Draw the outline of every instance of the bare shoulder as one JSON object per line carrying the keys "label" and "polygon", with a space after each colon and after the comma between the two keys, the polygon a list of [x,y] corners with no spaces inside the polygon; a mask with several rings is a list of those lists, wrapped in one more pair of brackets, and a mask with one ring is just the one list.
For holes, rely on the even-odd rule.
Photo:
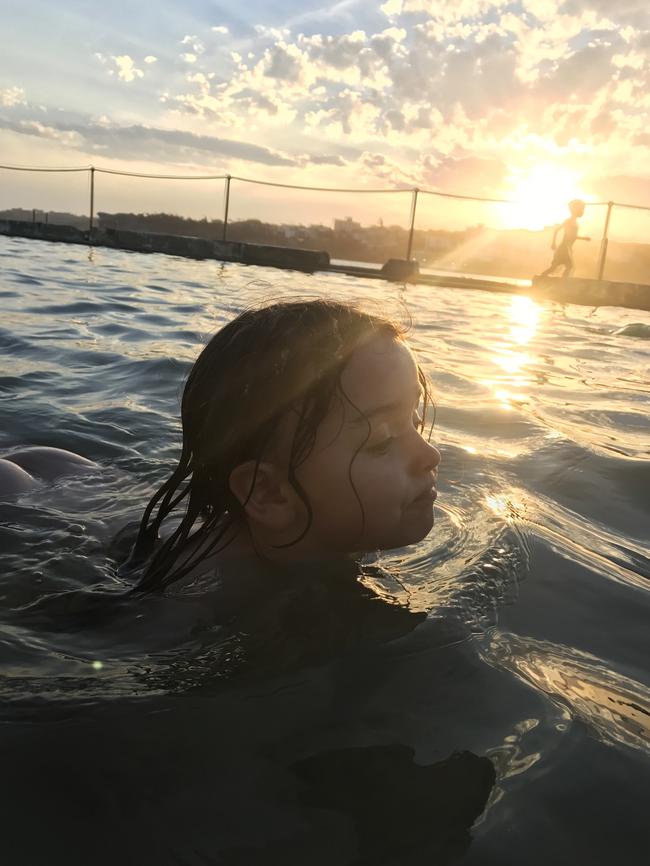
{"label": "bare shoulder", "polygon": [[78,454],[62,449],[47,447],[28,447],[11,453],[0,458],[0,493],[2,497],[17,495],[35,488],[42,482],[51,482],[60,477],[83,473],[97,468],[98,464]]}

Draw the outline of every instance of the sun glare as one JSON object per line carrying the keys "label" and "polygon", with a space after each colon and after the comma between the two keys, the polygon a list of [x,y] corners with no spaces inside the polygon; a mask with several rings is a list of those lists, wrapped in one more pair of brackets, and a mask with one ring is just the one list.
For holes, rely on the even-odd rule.
{"label": "sun glare", "polygon": [[501,217],[505,228],[520,228],[532,230],[539,230],[562,221],[567,217],[567,204],[571,199],[578,198],[588,202],[588,198],[580,188],[580,179],[577,173],[567,168],[549,163],[537,165],[528,170],[513,170],[508,181],[508,197],[517,203],[501,206]]}

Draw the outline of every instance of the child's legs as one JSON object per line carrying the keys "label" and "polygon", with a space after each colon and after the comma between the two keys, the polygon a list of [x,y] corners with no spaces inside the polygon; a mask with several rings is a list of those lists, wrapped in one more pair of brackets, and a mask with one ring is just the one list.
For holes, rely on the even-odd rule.
{"label": "child's legs", "polygon": [[557,250],[554,259],[554,265],[557,267],[561,265],[563,266],[562,278],[567,277],[573,272],[574,266],[573,258],[570,249],[566,244],[562,243]]}
{"label": "child's legs", "polygon": [[569,250],[567,253],[564,271],[563,272],[563,277],[566,278],[570,277],[573,272],[575,267],[573,258],[572,254]]}

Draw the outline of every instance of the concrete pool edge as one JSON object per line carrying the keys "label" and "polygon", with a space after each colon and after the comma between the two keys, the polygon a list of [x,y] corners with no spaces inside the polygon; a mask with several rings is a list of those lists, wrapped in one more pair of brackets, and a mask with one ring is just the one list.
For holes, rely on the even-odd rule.
{"label": "concrete pool edge", "polygon": [[215,240],[186,236],[97,228],[82,230],[74,226],[0,219],[0,235],[89,246],[98,246],[143,253],[159,253],[200,260],[212,260],[303,271],[307,273],[322,272],[339,273],[347,276],[444,287],[528,295],[537,300],[549,300],[592,307],[611,306],[650,311],[650,285],[581,278],[534,277],[529,285],[487,277],[420,273],[415,262],[392,259],[381,268],[352,264],[333,264],[327,251],[274,246],[237,241]]}

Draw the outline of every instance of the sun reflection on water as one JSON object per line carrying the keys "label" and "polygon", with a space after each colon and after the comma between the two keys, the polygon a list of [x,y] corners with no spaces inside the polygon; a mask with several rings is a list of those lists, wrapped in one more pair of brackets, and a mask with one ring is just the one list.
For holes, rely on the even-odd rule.
{"label": "sun reflection on water", "polygon": [[570,715],[587,724],[597,736],[606,742],[623,744],[650,754],[650,691],[644,684],[627,677],[607,666],[606,662],[592,655],[567,646],[506,633],[494,632],[491,637],[487,650],[488,656],[499,665],[511,671],[569,709]]}
{"label": "sun reflection on water", "polygon": [[482,381],[492,392],[501,409],[510,410],[529,399],[529,394],[523,390],[536,380],[531,368],[534,362],[533,356],[520,348],[527,346],[534,338],[538,330],[541,313],[541,306],[526,296],[513,296],[507,311],[509,328],[500,342],[495,343],[492,347],[491,361],[500,371],[496,377],[491,377]]}
{"label": "sun reflection on water", "polygon": [[541,311],[540,305],[530,298],[523,296],[513,296],[511,303],[509,312],[511,321],[510,332],[510,337],[513,343],[520,345],[525,345],[529,343],[535,335],[538,328]]}
{"label": "sun reflection on water", "polygon": [[523,500],[516,495],[513,490],[513,492],[501,494],[493,494],[485,496],[485,503],[490,511],[499,517],[507,521],[523,516],[526,506]]}

